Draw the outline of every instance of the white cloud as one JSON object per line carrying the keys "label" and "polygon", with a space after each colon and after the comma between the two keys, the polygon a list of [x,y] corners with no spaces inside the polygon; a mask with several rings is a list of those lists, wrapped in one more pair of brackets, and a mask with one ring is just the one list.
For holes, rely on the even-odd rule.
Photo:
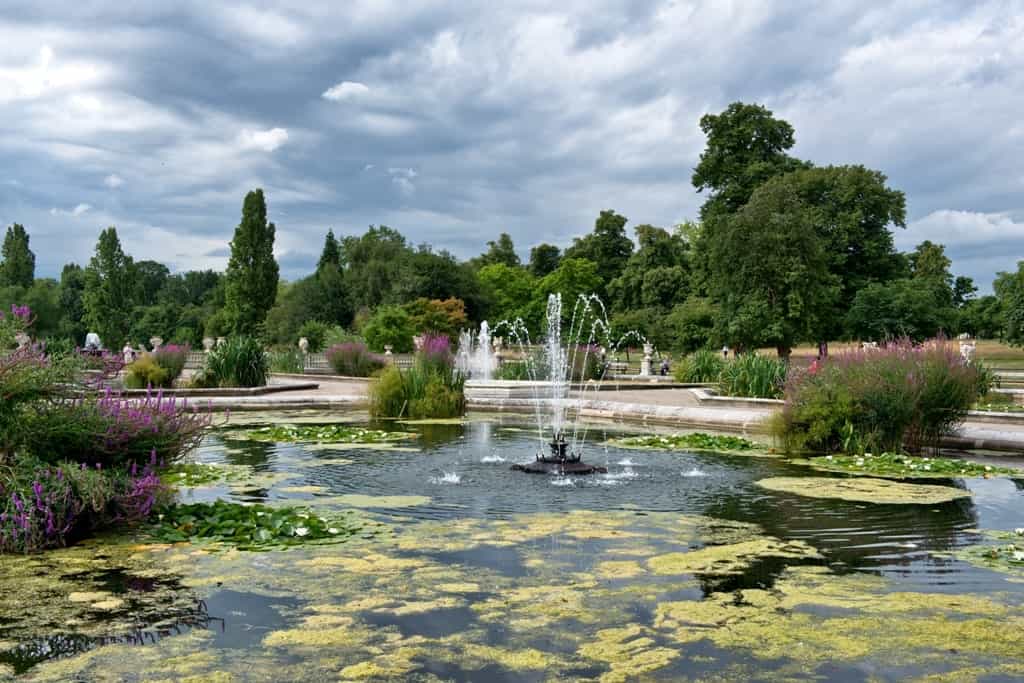
{"label": "white cloud", "polygon": [[322,92],[322,98],[333,101],[340,101],[358,98],[368,92],[369,88],[364,84],[359,82],[343,81]]}
{"label": "white cloud", "polygon": [[241,132],[238,137],[238,141],[243,149],[261,150],[267,152],[272,152],[279,148],[289,139],[289,135],[286,129],[278,127],[266,130],[252,130],[246,129]]}
{"label": "white cloud", "polygon": [[116,174],[110,174],[104,178],[104,183],[108,188],[115,189],[120,187],[124,184],[124,180],[120,176]]}
{"label": "white cloud", "polygon": [[94,63],[80,61],[66,62],[57,62],[54,51],[48,44],[39,49],[37,58],[32,63],[15,65],[0,65],[0,102],[11,102],[21,100],[32,100],[40,98],[51,93],[71,91],[96,84],[106,76],[106,70]]}
{"label": "white cloud", "polygon": [[91,210],[92,206],[87,203],[80,203],[70,210],[66,210],[55,208],[50,208],[50,214],[54,216],[65,216],[78,217],[83,215]]}
{"label": "white cloud", "polygon": [[[1018,222],[1006,213],[987,213],[957,210],[937,210],[909,224],[905,234],[897,233],[898,241],[909,247],[926,239],[952,247],[959,245],[972,245],[1000,241],[1016,241],[1020,244],[1024,245],[1024,222]],[[1023,245],[1017,257],[1024,258],[1024,247]]]}

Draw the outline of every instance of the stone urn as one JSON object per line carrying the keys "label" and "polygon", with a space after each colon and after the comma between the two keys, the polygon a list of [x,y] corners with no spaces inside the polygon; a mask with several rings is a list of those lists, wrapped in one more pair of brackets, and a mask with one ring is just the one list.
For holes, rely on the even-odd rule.
{"label": "stone urn", "polygon": [[152,351],[157,351],[161,347],[163,343],[163,339],[159,336],[151,337],[149,341]]}
{"label": "stone urn", "polygon": [[643,349],[644,355],[641,364],[640,376],[652,376],[652,356],[654,349],[653,344],[646,342],[643,345]]}
{"label": "stone urn", "polygon": [[423,335],[418,335],[413,337],[414,350],[418,351],[421,350],[425,339]]}
{"label": "stone urn", "polygon": [[216,340],[211,337],[204,337],[202,341],[202,345],[205,353],[210,353],[214,347]]}
{"label": "stone urn", "polygon": [[384,355],[387,357],[391,357],[393,354],[393,346],[391,345],[385,345],[384,348]]}
{"label": "stone urn", "polygon": [[298,347],[304,355],[309,353],[309,340],[305,337],[301,337],[298,342]]}

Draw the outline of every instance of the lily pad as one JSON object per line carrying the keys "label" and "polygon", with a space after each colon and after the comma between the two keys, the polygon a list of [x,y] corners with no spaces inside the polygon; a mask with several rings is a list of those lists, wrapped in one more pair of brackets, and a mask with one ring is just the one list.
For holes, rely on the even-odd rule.
{"label": "lily pad", "polygon": [[624,448],[667,450],[698,450],[740,453],[751,455],[768,455],[766,446],[748,440],[741,437],[726,435],[716,435],[699,432],[683,434],[663,435],[652,434],[626,437],[610,440],[608,444]]}
{"label": "lily pad", "polygon": [[416,434],[408,432],[391,432],[341,424],[319,425],[302,425],[288,424],[264,427],[246,432],[245,436],[251,440],[281,443],[306,443],[373,444],[387,443],[415,438]]}
{"label": "lily pad", "polygon": [[969,491],[943,486],[907,483],[866,477],[844,478],[802,477],[773,477],[756,481],[757,485],[769,490],[815,498],[838,499],[850,501],[884,504],[911,504],[934,505],[972,496]]}
{"label": "lily pad", "polygon": [[889,453],[884,453],[879,455],[866,454],[862,456],[850,455],[831,455],[804,459],[792,460],[797,464],[805,464],[817,470],[841,472],[864,476],[875,476],[904,479],[915,478],[981,477],[988,478],[996,476],[1013,476],[1024,477],[1024,471],[1015,469],[981,464],[956,458],[926,457],[918,457]]}

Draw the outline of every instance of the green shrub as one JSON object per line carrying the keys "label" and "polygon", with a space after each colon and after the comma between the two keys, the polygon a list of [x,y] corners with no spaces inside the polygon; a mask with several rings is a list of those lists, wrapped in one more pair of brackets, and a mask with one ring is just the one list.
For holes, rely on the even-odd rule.
{"label": "green shrub", "polygon": [[336,374],[352,377],[367,377],[380,370],[386,365],[386,359],[382,356],[369,352],[366,345],[360,342],[348,342],[332,346],[327,352],[326,356],[329,364]]}
{"label": "green shrub", "polygon": [[369,409],[371,415],[379,417],[401,417],[407,415],[408,402],[406,396],[405,384],[402,373],[397,366],[389,365],[380,375],[377,382],[371,385],[369,389],[370,404]]}
{"label": "green shrub", "polygon": [[305,358],[303,353],[297,348],[289,348],[287,349],[272,351],[268,353],[268,365],[270,372],[300,374],[304,372],[304,364]]}
{"label": "green shrub", "polygon": [[731,362],[725,363],[718,379],[720,392],[726,396],[761,398],[782,398],[787,371],[787,366],[783,361],[751,353],[740,356]]}
{"label": "green shrub", "polygon": [[184,369],[186,362],[189,349],[187,345],[168,344],[153,351],[150,355],[156,363],[167,372],[168,378],[168,386],[180,377]]}
{"label": "green shrub", "polygon": [[324,349],[327,335],[331,325],[315,320],[308,320],[301,325],[298,330],[298,338],[306,338],[309,344],[309,351],[313,353],[318,353]]}
{"label": "green shrub", "polygon": [[463,414],[465,406],[464,389],[464,375],[455,369],[447,336],[436,337],[427,335],[409,371],[402,371],[391,365],[381,373],[379,381],[370,387],[370,414],[376,417],[411,417],[417,419],[457,417]]}
{"label": "green shrub", "polygon": [[982,373],[975,364],[965,363],[950,345],[940,342],[918,347],[904,341],[876,351],[854,351],[832,357],[822,364],[815,363],[806,371],[794,372],[785,389],[786,405],[774,429],[788,451],[804,450],[847,453],[917,451],[925,447],[935,447],[943,436],[953,432],[976,400],[983,386]]}
{"label": "green shrub", "polygon": [[415,331],[411,316],[400,306],[380,306],[366,322],[362,329],[363,334],[369,347],[375,352],[383,352],[386,346],[392,346],[394,353],[407,353],[413,351],[413,338]]}
{"label": "green shrub", "polygon": [[126,373],[124,381],[126,388],[130,389],[163,388],[170,387],[172,382],[169,378],[169,374],[167,370],[159,365],[150,353],[143,355],[126,367]]}
{"label": "green shrub", "polygon": [[324,348],[329,348],[336,345],[349,342],[356,342],[365,343],[366,340],[359,334],[347,330],[340,326],[336,325],[329,328],[325,334],[324,343]]}
{"label": "green shrub", "polygon": [[684,383],[706,383],[717,382],[726,362],[718,352],[710,349],[701,349],[680,360],[675,369],[674,377],[677,382]]}
{"label": "green shrub", "polygon": [[200,388],[231,387],[254,387],[266,385],[268,372],[268,360],[261,343],[257,339],[248,337],[234,337],[227,340],[207,354],[205,366],[194,378],[193,385]]}
{"label": "green shrub", "polygon": [[522,381],[531,379],[529,370],[530,370],[528,361],[522,360],[504,360],[498,368],[496,374],[496,378],[500,380],[513,380]]}

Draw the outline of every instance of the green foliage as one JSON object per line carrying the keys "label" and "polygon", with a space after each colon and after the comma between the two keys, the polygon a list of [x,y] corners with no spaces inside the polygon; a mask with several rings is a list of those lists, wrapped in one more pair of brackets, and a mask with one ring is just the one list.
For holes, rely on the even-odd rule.
{"label": "green foliage", "polygon": [[691,296],[681,304],[675,306],[662,322],[671,333],[671,344],[659,343],[659,348],[671,348],[684,352],[694,352],[716,341],[715,332],[716,319],[719,314],[719,309],[710,299]]}
{"label": "green foliage", "polygon": [[584,259],[570,257],[568,253],[562,260],[557,269],[540,280],[534,290],[532,305],[534,312],[532,316],[540,323],[547,305],[548,295],[555,293],[560,293],[571,314],[572,307],[578,299],[579,295],[587,295],[598,292],[603,288],[603,282],[598,272],[598,267],[595,262]]}
{"label": "green foliage", "polygon": [[115,227],[110,227],[102,232],[97,243],[96,250],[85,273],[85,287],[82,295],[86,324],[99,335],[104,344],[110,348],[118,348],[127,340],[136,290],[133,258],[124,254]]}
{"label": "green foliage", "polygon": [[998,476],[1021,476],[1021,470],[985,465],[956,458],[928,457],[917,457],[896,453],[886,452],[879,455],[868,453],[861,455],[833,455],[817,457],[810,460],[811,466],[817,469],[864,475],[903,479],[908,478],[987,477]]}
{"label": "green foliage", "polygon": [[389,365],[381,373],[376,383],[370,386],[369,391],[370,406],[369,411],[371,415],[383,417],[399,417],[408,416],[408,404],[406,384],[402,372],[397,366]]}
{"label": "green foliage", "polygon": [[976,338],[987,339],[1000,339],[1006,330],[1006,316],[999,298],[993,294],[968,300],[961,309],[957,327],[958,331],[966,333]]}
{"label": "green foliage", "polygon": [[64,266],[61,273],[59,301],[63,316],[59,325],[59,336],[71,338],[79,345],[83,344],[87,330],[85,322],[85,316],[84,293],[86,285],[85,271],[78,264],[70,263]]}
{"label": "green foliage", "polygon": [[499,235],[498,241],[487,241],[488,250],[483,254],[474,260],[477,267],[481,267],[489,265],[502,264],[512,268],[516,268],[520,267],[520,259],[516,252],[511,236],[504,232]]}
{"label": "green foliage", "polygon": [[654,435],[637,436],[614,440],[613,444],[627,447],[672,450],[681,450],[685,449],[715,451],[746,451],[764,448],[760,445],[740,437],[725,435],[714,435],[698,432],[694,433],[667,435],[666,436]]}
{"label": "green foliage", "polygon": [[170,276],[169,268],[158,262],[150,260],[134,262],[135,293],[133,299],[138,305],[147,306],[155,305]]}
{"label": "green foliage", "polygon": [[585,259],[595,264],[599,287],[589,290],[603,293],[605,284],[620,276],[633,251],[633,244],[627,235],[625,229],[627,219],[611,210],[602,210],[596,220],[593,232],[581,238],[575,238],[572,246],[565,250],[562,265],[567,260]]}
{"label": "green foliage", "polygon": [[386,345],[392,346],[395,353],[407,353],[413,351],[413,337],[416,333],[412,318],[402,307],[389,305],[378,308],[362,328],[362,333],[371,349],[378,352],[383,352]]}
{"label": "green foliage", "polygon": [[829,270],[829,262],[823,240],[816,230],[813,213],[781,177],[769,181],[755,191],[750,200],[738,213],[723,221],[716,239],[710,244],[711,291],[721,303],[720,334],[730,345],[748,349],[769,345],[777,347],[780,357],[786,357],[795,343],[802,339],[815,339],[824,328],[838,294],[838,280]]}
{"label": "green foliage", "polygon": [[685,300],[689,284],[688,261],[688,245],[682,235],[648,225],[640,225],[635,229],[639,249],[629,257],[621,274],[607,284],[611,305],[618,311],[646,308],[660,308],[666,310],[675,304]]}
{"label": "green foliage", "polygon": [[332,346],[327,352],[327,361],[336,374],[349,377],[368,377],[385,367],[386,359],[370,352],[365,344],[361,342],[345,342]]}
{"label": "green foliage", "polygon": [[526,361],[506,360],[497,368],[496,379],[503,380],[525,381],[531,379],[529,365]]}
{"label": "green foliage", "polygon": [[35,269],[35,256],[29,247],[30,237],[21,224],[15,223],[7,228],[0,254],[0,288],[14,286],[28,288],[33,284]]}
{"label": "green foliage", "polygon": [[964,363],[952,346],[941,342],[919,347],[903,342],[882,350],[850,352],[835,356],[805,372],[796,371],[786,388],[786,405],[775,429],[789,451],[845,452],[849,453],[917,451],[924,447],[935,447],[943,436],[953,431],[977,399],[983,380],[977,366]]}
{"label": "green foliage", "polygon": [[309,351],[316,354],[324,349],[327,334],[331,326],[326,323],[315,320],[308,320],[299,327],[297,333],[299,339],[306,338],[309,344]]}
{"label": "green foliage", "polygon": [[538,280],[529,272],[521,268],[515,268],[501,263],[483,266],[477,274],[481,287],[485,290],[490,303],[488,318],[493,324],[505,320],[513,321],[521,317],[531,330],[535,330],[540,324],[533,316],[535,309],[531,306]]}
{"label": "green foliage", "polygon": [[341,266],[341,254],[340,245],[334,235],[333,230],[328,230],[322,252],[317,264],[317,271],[321,271],[327,269],[339,270]]}
{"label": "green foliage", "polygon": [[1024,261],[1018,261],[1016,273],[999,273],[993,286],[1005,313],[1005,329],[1003,337],[1008,343],[1018,346],[1024,346]]}
{"label": "green foliage", "polygon": [[234,387],[257,387],[266,385],[268,372],[268,359],[261,343],[257,339],[250,337],[231,337],[207,354],[204,367],[193,377],[193,385],[199,388]]}
{"label": "green foliage", "polygon": [[268,352],[268,368],[271,373],[285,373],[300,374],[304,372],[304,364],[305,358],[303,353],[297,348],[285,348]]}
{"label": "green foliage", "polygon": [[677,364],[674,373],[674,379],[681,383],[706,383],[717,382],[726,363],[721,354],[711,349],[701,349],[680,360]]}
{"label": "green foliage", "polygon": [[166,388],[172,386],[173,382],[167,370],[159,365],[151,354],[144,354],[125,368],[126,375],[124,381],[125,387],[129,389]]}
{"label": "green foliage", "polygon": [[378,381],[370,386],[370,414],[375,417],[408,417],[416,419],[447,418],[461,416],[465,409],[464,385],[465,379],[461,373],[454,369],[451,354],[446,344],[433,345],[435,341],[447,341],[436,337],[426,341],[423,349],[417,353],[413,366],[408,371],[401,371],[395,366],[389,366],[381,374]]}
{"label": "green foliage", "polygon": [[429,300],[425,298],[420,298],[404,307],[409,314],[413,328],[419,334],[428,334],[442,335],[452,338],[457,338],[460,331],[466,328],[468,322],[463,301],[453,298],[445,300]]}
{"label": "green foliage", "polygon": [[58,358],[49,358],[31,347],[7,353],[0,353],[0,462],[13,449],[14,445],[32,436],[32,431],[25,419],[26,414],[33,404],[57,398],[74,379],[79,368],[78,357],[69,355]]}
{"label": "green foliage", "polygon": [[326,425],[281,425],[264,427],[247,432],[246,436],[250,439],[260,441],[302,443],[328,443],[371,444],[388,443],[414,438],[416,434],[405,432],[392,432],[339,424],[330,424]]}
{"label": "green foliage", "polygon": [[327,517],[319,515],[316,511],[293,507],[270,507],[258,504],[242,504],[219,500],[212,503],[199,503],[173,506],[162,509],[146,530],[156,539],[166,543],[195,542],[204,541],[224,544],[242,550],[254,551],[296,546],[305,544],[342,542],[356,536],[371,537],[377,530],[363,522],[354,512],[344,512]]}
{"label": "green foliage", "polygon": [[940,305],[933,290],[912,279],[901,279],[890,282],[870,284],[855,295],[846,317],[846,326],[851,337],[877,341],[906,337],[916,341],[932,337],[945,330],[951,330],[956,324],[956,312],[950,304]]}
{"label": "green foliage", "polygon": [[276,228],[273,223],[267,221],[267,211],[262,189],[248,192],[244,201],[241,221],[235,231],[231,244],[231,255],[225,275],[225,317],[232,333],[241,336],[257,334],[262,328],[268,312],[274,301],[278,283],[279,269],[273,253]]}
{"label": "green foliage", "polygon": [[787,374],[787,364],[781,360],[759,355],[755,353],[746,353],[725,364],[719,375],[719,389],[723,395],[739,397],[766,398],[781,398]]}
{"label": "green foliage", "polygon": [[530,254],[530,259],[528,267],[530,274],[537,278],[541,278],[552,272],[558,267],[561,257],[561,251],[557,246],[545,243],[543,243],[532,248]]}

